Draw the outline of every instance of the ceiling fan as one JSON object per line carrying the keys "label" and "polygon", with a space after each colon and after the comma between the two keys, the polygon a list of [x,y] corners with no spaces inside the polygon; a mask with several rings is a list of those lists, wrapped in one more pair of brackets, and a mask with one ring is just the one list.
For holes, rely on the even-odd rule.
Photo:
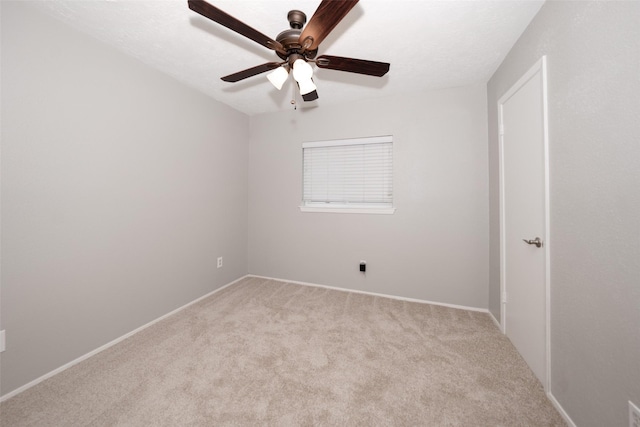
{"label": "ceiling fan", "polygon": [[389,71],[390,64],[381,62],[334,56],[322,55],[316,58],[319,45],[358,2],[358,0],[323,0],[306,26],[307,16],[299,10],[291,10],[287,15],[291,28],[280,32],[274,40],[203,0],[187,0],[190,9],[276,52],[283,61],[266,63],[222,77],[223,82],[236,82],[274,69],[267,77],[277,89],[281,89],[291,70],[304,101],[312,101],[319,98],[312,78],[313,70],[309,63],[315,63],[319,68],[323,68],[381,77]]}

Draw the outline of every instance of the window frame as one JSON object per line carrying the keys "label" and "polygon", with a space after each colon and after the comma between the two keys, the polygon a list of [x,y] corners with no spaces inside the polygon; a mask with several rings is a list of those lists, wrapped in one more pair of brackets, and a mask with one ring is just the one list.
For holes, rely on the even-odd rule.
{"label": "window frame", "polygon": [[[302,199],[299,208],[301,212],[341,213],[374,214],[394,214],[396,209],[394,205],[393,190],[393,163],[394,147],[392,135],[385,135],[381,136],[367,137],[319,141],[302,142],[302,151]],[[304,157],[304,152],[305,148],[314,148],[355,145],[391,143],[391,156],[390,160],[391,172],[391,187],[392,191],[391,202],[378,204],[372,203],[349,203],[343,204],[327,202],[305,202],[304,197],[305,180]]]}

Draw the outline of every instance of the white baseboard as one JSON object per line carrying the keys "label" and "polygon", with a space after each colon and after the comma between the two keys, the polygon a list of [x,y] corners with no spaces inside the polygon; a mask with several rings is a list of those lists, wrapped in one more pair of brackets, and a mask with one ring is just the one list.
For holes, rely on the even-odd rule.
{"label": "white baseboard", "polygon": [[[325,285],[257,275],[249,274],[237,279],[190,302],[166,314],[161,316],[142,326],[120,337],[115,339],[96,349],[79,357],[68,363],[53,370],[30,382],[0,397],[0,402],[4,401],[73,366],[111,347],[145,329],[162,320],[218,292],[230,286],[247,277],[259,278],[315,287],[330,289],[345,292],[349,292],[394,299],[404,301],[435,305],[451,308],[486,313],[488,313],[495,323],[500,326],[488,309],[444,303],[425,300],[371,292],[337,287]],[[570,420],[566,414],[555,400],[549,395],[554,404],[565,418]]]}
{"label": "white baseboard", "polygon": [[504,331],[501,325],[495,317],[491,311],[488,311],[489,314],[494,323],[500,331],[504,333]]}
{"label": "white baseboard", "polygon": [[61,366],[22,386],[0,397],[0,403],[19,394],[24,391],[53,376],[101,352],[113,346],[162,320],[222,290],[247,277],[245,275],[192,301],[135,329],[124,335],[111,341],[106,344],[83,355],[62,366]]}
{"label": "white baseboard", "polygon": [[418,299],[410,298],[378,293],[331,286],[306,282],[295,281],[291,280],[258,275],[249,274],[245,277],[251,277],[297,284],[307,286],[318,287],[335,290],[362,294],[389,298],[399,300],[427,304],[442,306],[457,309],[480,312],[485,313],[489,313],[488,309],[458,305],[444,303]]}
{"label": "white baseboard", "polygon": [[[576,427],[576,424],[572,420],[564,409],[560,404],[555,397],[551,392],[547,390],[546,395],[549,400],[560,414],[565,421],[569,427]],[[489,315],[496,325],[500,331],[504,334],[505,332],[504,330],[498,321],[489,310]],[[549,381],[548,387],[550,387],[550,379]]]}
{"label": "white baseboard", "polygon": [[[312,283],[248,274],[237,279],[198,298],[129,332],[86,354],[77,358],[70,362],[53,370],[30,382],[0,397],[0,403],[19,394],[24,391],[57,374],[113,346],[162,320],[177,313],[194,304],[234,284],[247,277],[251,277],[315,287],[330,289],[334,290],[389,298],[404,301],[436,305],[457,309],[488,313],[491,318],[500,330],[501,328],[499,323],[488,309],[443,303],[424,300],[370,292],[337,287]],[[547,397],[558,411],[570,427],[576,427],[576,425],[551,392],[547,392]]]}
{"label": "white baseboard", "polygon": [[564,409],[557,400],[554,395],[550,392],[548,392],[547,395],[548,398],[554,406],[558,411],[565,421],[570,427],[576,427],[576,425],[572,420]]}

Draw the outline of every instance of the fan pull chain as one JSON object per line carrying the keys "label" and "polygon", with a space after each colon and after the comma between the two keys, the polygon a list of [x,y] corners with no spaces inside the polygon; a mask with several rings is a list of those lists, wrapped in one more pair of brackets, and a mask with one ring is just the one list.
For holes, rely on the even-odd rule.
{"label": "fan pull chain", "polygon": [[297,110],[297,105],[295,99],[295,85],[292,84],[292,97],[290,103],[294,106],[294,110]]}

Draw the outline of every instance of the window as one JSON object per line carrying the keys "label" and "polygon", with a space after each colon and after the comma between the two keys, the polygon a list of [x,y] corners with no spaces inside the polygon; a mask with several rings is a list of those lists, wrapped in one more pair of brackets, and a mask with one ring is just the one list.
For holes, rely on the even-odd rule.
{"label": "window", "polygon": [[300,209],[305,212],[381,213],[390,214],[394,212],[393,203],[393,176],[392,171],[393,145],[391,136],[376,137],[303,143],[303,199]]}

